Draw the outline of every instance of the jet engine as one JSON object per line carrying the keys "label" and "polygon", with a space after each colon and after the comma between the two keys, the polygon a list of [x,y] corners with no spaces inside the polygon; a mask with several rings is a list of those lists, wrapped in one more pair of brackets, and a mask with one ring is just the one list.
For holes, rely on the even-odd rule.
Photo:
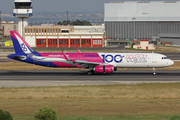
{"label": "jet engine", "polygon": [[117,70],[118,69],[113,67],[115,66],[111,65],[98,65],[100,66],[96,66],[94,69],[95,72],[102,73],[111,73]]}

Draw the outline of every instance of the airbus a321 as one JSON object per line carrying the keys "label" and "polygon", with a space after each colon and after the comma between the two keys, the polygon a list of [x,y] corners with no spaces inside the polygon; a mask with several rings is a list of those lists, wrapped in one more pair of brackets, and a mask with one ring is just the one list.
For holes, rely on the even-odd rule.
{"label": "airbus a321", "polygon": [[60,67],[65,68],[63,67],[74,68],[85,68],[89,69],[87,73],[88,74],[94,74],[94,72],[101,73],[112,73],[118,69],[116,68],[153,68],[153,73],[156,74],[155,69],[156,68],[158,68],[171,66],[175,63],[172,60],[168,59],[166,55],[155,53],[103,53],[99,52],[95,53],[89,53],[81,52],[77,49],[77,53],[67,53],[63,51],[59,53],[55,53],[51,52],[47,53],[39,53],[33,50],[27,42],[23,39],[19,33],[15,31],[10,31],[15,51],[15,54],[9,54],[8,56],[9,58],[24,62],[33,64],[38,65],[50,67]]}

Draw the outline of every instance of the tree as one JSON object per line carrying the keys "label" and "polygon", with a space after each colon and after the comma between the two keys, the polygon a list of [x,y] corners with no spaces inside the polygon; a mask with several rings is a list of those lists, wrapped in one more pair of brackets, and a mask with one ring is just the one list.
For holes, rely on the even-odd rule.
{"label": "tree", "polygon": [[36,112],[35,110],[34,117],[34,119],[37,120],[57,120],[57,114],[56,116],[57,113],[53,108],[49,107],[41,107],[43,108],[39,108]]}
{"label": "tree", "polygon": [[61,21],[56,24],[60,25],[65,25],[69,24],[74,25],[87,25],[91,26],[92,24],[88,21],[85,20],[81,21],[77,19],[76,21],[71,21],[67,20],[69,21],[66,20],[61,22]]}
{"label": "tree", "polygon": [[11,112],[0,110],[0,120],[13,120],[13,118],[11,114],[9,113]]}
{"label": "tree", "polygon": [[67,20],[63,21],[61,23],[61,21],[56,24],[60,25],[64,25],[71,24],[71,21],[69,19],[68,21]]}
{"label": "tree", "polygon": [[137,44],[134,42],[132,43],[131,44],[131,48],[133,48],[133,45]]}

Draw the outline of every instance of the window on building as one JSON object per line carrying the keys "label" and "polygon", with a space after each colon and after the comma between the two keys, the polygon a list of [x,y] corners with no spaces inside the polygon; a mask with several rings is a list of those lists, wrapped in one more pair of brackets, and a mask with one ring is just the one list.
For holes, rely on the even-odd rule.
{"label": "window on building", "polygon": [[91,45],[91,39],[82,39],[82,45]]}
{"label": "window on building", "polygon": [[62,45],[68,45],[68,39],[61,39],[63,40],[59,40],[59,44]]}
{"label": "window on building", "polygon": [[46,47],[46,39],[37,39],[37,47]]}
{"label": "window on building", "polygon": [[31,6],[31,2],[15,2],[15,8],[17,9],[21,8],[19,9],[29,9]]}
{"label": "window on building", "polygon": [[80,40],[78,39],[71,39],[71,45],[79,45],[80,44]]}
{"label": "window on building", "polygon": [[69,33],[69,30],[63,30],[60,32],[65,33]]}
{"label": "window on building", "polygon": [[16,25],[14,25],[13,28],[14,31],[16,31]]}

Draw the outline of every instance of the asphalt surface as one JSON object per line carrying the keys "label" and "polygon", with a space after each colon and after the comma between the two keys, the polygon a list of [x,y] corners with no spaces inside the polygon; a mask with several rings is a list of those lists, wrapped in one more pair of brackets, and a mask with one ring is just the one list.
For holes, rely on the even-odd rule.
{"label": "asphalt surface", "polygon": [[127,84],[148,83],[165,83],[176,82],[180,82],[180,70],[175,70],[171,71],[167,70],[163,70],[156,71],[157,75],[153,75],[153,71],[148,70],[144,71],[134,71],[130,70],[124,71],[117,71],[111,74],[99,74],[97,73],[93,75],[88,75],[87,76],[86,71],[73,71],[69,70],[65,71],[54,70],[48,71],[40,71],[34,70],[30,71],[26,71],[22,70],[24,71],[0,71],[0,87],[20,87],[41,86],[58,86],[79,85],[96,85],[123,84]]}

